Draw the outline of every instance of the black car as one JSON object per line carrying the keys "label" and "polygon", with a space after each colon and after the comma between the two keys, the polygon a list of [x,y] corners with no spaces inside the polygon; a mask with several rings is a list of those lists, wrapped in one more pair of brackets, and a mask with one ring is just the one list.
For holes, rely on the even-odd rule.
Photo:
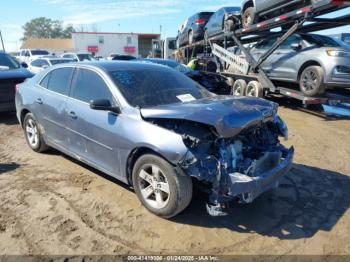
{"label": "black car", "polygon": [[0,52],[0,112],[6,112],[15,111],[15,99],[16,85],[26,81],[24,80],[33,76],[28,70],[24,68],[25,64],[21,65],[18,61],[9,55],[3,52]]}
{"label": "black car", "polygon": [[185,21],[180,27],[177,38],[177,47],[181,47],[185,45],[194,43],[196,41],[205,39],[204,38],[204,28],[207,23],[211,17],[214,13],[212,12],[202,12],[194,15]]}
{"label": "black car", "polygon": [[226,78],[218,74],[214,73],[196,70],[193,70],[188,67],[173,60],[161,59],[144,59],[140,61],[142,61],[154,63],[166,66],[175,69],[175,70],[184,74],[204,87],[211,92],[217,94],[230,94],[230,86],[228,83]]}
{"label": "black car", "polygon": [[228,32],[232,31],[237,27],[239,26],[240,22],[240,18],[241,8],[239,7],[224,7],[220,9],[215,13],[214,13],[208,22],[205,27],[205,37],[206,39],[210,37],[218,35],[224,32]]}

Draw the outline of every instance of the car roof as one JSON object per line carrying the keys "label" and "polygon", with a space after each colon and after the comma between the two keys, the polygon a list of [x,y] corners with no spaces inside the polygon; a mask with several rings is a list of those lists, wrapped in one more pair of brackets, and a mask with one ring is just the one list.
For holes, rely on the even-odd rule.
{"label": "car roof", "polygon": [[102,70],[108,72],[124,69],[127,70],[137,69],[142,70],[148,69],[152,70],[162,68],[164,68],[164,66],[158,64],[152,63],[145,63],[141,61],[123,61],[125,60],[120,61],[116,61],[102,60],[104,61],[84,62],[76,63],[62,64],[55,66],[56,70],[58,68],[68,67],[66,66],[81,67],[94,68]]}

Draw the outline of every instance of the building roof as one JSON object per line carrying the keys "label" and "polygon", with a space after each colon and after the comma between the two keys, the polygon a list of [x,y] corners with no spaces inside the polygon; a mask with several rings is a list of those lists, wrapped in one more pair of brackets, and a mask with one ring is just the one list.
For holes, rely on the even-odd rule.
{"label": "building roof", "polygon": [[74,47],[72,39],[47,39],[31,38],[25,41],[24,41],[21,47],[21,49],[42,49],[58,51],[73,51]]}
{"label": "building roof", "polygon": [[71,34],[88,34],[105,35],[135,35],[149,37],[160,37],[160,34],[148,33],[135,33],[129,32],[131,33],[123,32],[125,33],[115,32],[74,32]]}

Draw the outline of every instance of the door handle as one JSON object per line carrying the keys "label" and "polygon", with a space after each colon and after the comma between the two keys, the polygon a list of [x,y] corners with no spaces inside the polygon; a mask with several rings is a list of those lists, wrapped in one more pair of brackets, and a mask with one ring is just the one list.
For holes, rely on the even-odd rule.
{"label": "door handle", "polygon": [[42,103],[43,105],[43,102],[41,98],[38,98],[36,101],[36,103],[41,105]]}
{"label": "door handle", "polygon": [[69,116],[73,119],[77,119],[77,116],[75,112],[71,111],[70,113],[69,111]]}

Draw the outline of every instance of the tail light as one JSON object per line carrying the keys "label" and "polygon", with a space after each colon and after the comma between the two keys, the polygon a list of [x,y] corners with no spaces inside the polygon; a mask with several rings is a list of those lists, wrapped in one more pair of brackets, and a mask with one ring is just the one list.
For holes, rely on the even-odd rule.
{"label": "tail light", "polygon": [[16,84],[15,87],[16,94],[18,91],[19,93],[20,88],[20,84]]}
{"label": "tail light", "polygon": [[195,22],[196,25],[202,25],[206,23],[206,20],[202,19],[197,19]]}

